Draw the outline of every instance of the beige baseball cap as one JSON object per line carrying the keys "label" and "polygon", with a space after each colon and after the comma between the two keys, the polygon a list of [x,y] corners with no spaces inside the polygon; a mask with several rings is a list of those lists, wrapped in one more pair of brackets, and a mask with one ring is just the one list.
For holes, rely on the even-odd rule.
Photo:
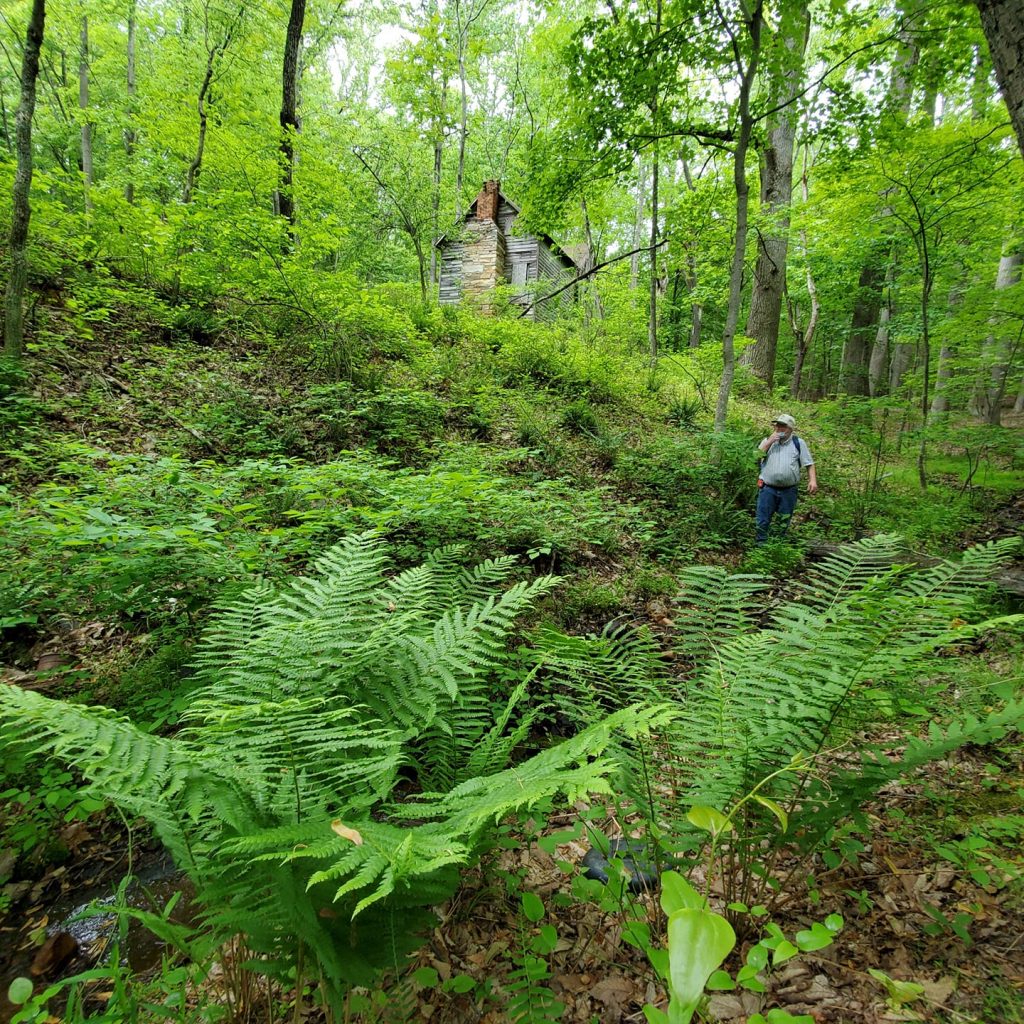
{"label": "beige baseball cap", "polygon": [[785,425],[791,429],[795,429],[796,423],[795,419],[791,416],[787,414],[780,414],[773,419],[773,424],[779,423]]}

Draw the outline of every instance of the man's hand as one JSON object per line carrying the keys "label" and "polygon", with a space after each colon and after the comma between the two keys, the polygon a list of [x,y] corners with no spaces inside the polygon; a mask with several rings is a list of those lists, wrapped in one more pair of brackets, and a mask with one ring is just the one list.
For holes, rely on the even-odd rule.
{"label": "man's hand", "polygon": [[813,465],[808,468],[808,493],[812,495],[817,493],[818,487],[815,468]]}

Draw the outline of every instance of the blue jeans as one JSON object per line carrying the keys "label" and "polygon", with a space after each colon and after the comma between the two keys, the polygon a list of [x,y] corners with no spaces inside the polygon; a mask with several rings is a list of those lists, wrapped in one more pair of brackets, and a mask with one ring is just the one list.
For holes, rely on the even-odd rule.
{"label": "blue jeans", "polygon": [[756,540],[758,544],[764,544],[768,538],[773,518],[778,515],[777,533],[781,536],[785,535],[797,502],[798,486],[780,488],[766,484],[759,489],[756,510]]}

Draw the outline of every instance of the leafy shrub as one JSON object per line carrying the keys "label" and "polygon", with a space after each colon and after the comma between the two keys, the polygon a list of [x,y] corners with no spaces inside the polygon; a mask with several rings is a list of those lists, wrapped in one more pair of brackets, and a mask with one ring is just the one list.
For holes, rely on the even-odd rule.
{"label": "leafy shrub", "polygon": [[443,422],[443,407],[440,401],[430,393],[413,389],[391,388],[386,392],[363,397],[353,411],[353,415],[361,422],[366,435],[382,452],[409,458],[440,434]]}
{"label": "leafy shrub", "polygon": [[562,426],[572,433],[589,435],[596,438],[601,432],[601,422],[589,403],[583,399],[577,399],[566,406],[561,417]]}
{"label": "leafy shrub", "polygon": [[755,547],[747,551],[739,568],[742,573],[761,574],[777,578],[788,579],[793,577],[799,570],[804,557],[804,551],[801,546],[781,540],[773,540]]}
{"label": "leafy shrub", "polygon": [[666,416],[668,422],[681,427],[694,427],[702,409],[701,401],[697,398],[677,394],[670,399]]}
{"label": "leafy shrub", "polygon": [[616,475],[634,496],[656,504],[661,535],[656,542],[661,550],[678,551],[683,545],[710,548],[740,542],[752,532],[751,508],[755,493],[756,469],[751,441],[742,435],[699,432],[676,437],[658,437],[622,453],[616,464]]}

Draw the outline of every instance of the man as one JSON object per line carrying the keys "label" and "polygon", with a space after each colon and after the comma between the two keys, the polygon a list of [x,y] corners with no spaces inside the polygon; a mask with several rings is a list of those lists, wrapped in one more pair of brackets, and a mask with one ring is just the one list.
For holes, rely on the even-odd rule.
{"label": "man", "polygon": [[774,432],[759,443],[759,449],[764,455],[760,463],[759,488],[756,513],[756,540],[759,545],[766,542],[773,519],[777,514],[780,518],[780,534],[785,535],[796,506],[801,467],[808,468],[808,492],[813,495],[817,490],[816,472],[812,455],[806,444],[795,435],[795,418],[784,413],[773,421]]}

